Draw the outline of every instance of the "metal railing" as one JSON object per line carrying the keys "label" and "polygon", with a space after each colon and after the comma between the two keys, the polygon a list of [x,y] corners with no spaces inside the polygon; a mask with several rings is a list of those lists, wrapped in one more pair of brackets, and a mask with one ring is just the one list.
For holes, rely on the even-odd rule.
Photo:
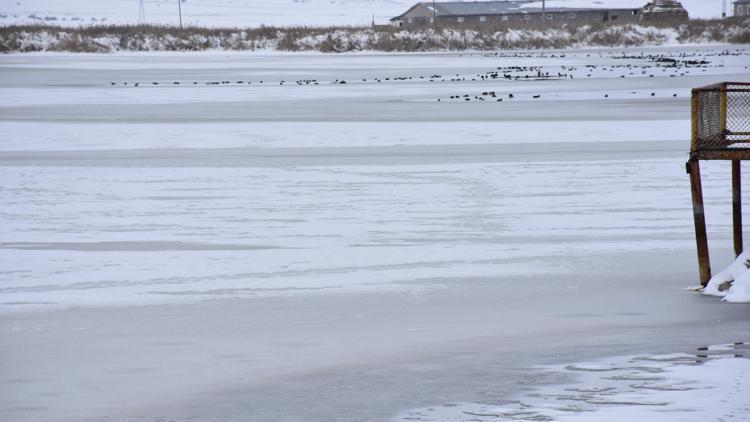
{"label": "metal railing", "polygon": [[692,90],[692,134],[691,157],[695,159],[748,159],[750,155],[750,83],[726,82]]}

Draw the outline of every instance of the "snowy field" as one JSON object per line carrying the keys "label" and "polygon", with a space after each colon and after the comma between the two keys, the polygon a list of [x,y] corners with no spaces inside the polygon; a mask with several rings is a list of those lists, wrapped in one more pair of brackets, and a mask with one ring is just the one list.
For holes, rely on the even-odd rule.
{"label": "snowy field", "polygon": [[[388,420],[410,410],[465,402],[469,412],[489,397],[515,398],[524,382],[544,385],[561,380],[527,369],[627,355],[684,352],[701,345],[747,340],[747,308],[683,290],[697,281],[689,187],[684,165],[689,147],[689,88],[726,80],[749,81],[750,49],[745,46],[698,47],[487,54],[227,54],[8,55],[0,57],[0,420],[326,420]],[[732,261],[729,167],[725,162],[704,165],[704,188],[715,272]],[[657,57],[677,59],[677,66],[668,66]]]}
{"label": "snowy field", "polygon": [[[410,0],[182,0],[183,22],[188,25],[217,27],[221,26],[244,27],[267,25],[283,26],[370,25],[373,20],[379,24],[386,24],[391,18],[404,12],[417,1]],[[64,2],[48,0],[0,0],[0,25],[19,23],[43,23],[67,26],[106,24],[139,24],[139,0],[72,0]],[[179,22],[177,0],[144,0],[145,23],[175,25]],[[548,0],[547,5],[551,7],[596,7],[639,8],[645,5],[646,0]],[[721,16],[723,0],[682,0],[683,4],[693,18],[716,18]]]}

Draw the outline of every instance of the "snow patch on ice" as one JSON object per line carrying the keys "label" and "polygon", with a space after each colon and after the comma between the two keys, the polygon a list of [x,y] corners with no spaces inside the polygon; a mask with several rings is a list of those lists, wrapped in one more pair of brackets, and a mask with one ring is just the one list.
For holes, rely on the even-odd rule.
{"label": "snow patch on ice", "polygon": [[627,357],[565,366],[541,367],[549,380],[561,376],[574,377],[575,381],[558,385],[549,385],[536,388],[520,397],[472,403],[454,403],[407,411],[397,416],[394,421],[420,420],[443,421],[530,421],[567,421],[574,422],[674,420],[686,421],[719,420],[737,420],[750,410],[750,396],[743,394],[746,389],[750,360],[742,357],[746,349],[742,342],[731,345],[724,345],[717,349],[727,349],[725,353],[716,352],[703,357],[687,354],[679,354]]}
{"label": "snow patch on ice", "polygon": [[723,301],[734,303],[750,303],[750,252],[746,251],[739,255],[735,261],[727,268],[714,276],[709,282],[702,294],[723,297]]}

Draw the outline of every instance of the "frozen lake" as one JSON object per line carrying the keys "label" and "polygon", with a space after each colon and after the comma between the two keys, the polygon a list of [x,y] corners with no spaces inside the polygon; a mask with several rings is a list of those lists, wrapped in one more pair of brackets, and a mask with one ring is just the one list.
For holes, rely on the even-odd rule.
{"label": "frozen lake", "polygon": [[[750,48],[717,46],[676,48],[485,54],[340,54],[10,55],[0,59],[0,420],[188,419],[245,420],[384,420],[412,408],[512,394],[531,365],[638,352],[667,353],[704,344],[734,342],[747,334],[747,309],[681,291],[697,282],[689,185],[684,166],[689,148],[689,89],[725,80],[750,81]],[[732,261],[729,165],[712,162],[703,170],[714,271]],[[655,61],[658,55],[676,59],[678,67]]]}

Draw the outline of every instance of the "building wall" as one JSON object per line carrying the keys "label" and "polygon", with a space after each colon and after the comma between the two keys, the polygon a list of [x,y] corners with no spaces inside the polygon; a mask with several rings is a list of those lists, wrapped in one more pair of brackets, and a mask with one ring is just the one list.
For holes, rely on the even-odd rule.
{"label": "building wall", "polygon": [[734,4],[734,16],[750,16],[750,4]]}
{"label": "building wall", "polygon": [[[604,9],[596,10],[568,12],[528,13],[512,13],[499,15],[473,16],[438,16],[438,24],[443,27],[458,27],[462,26],[477,27],[491,27],[501,29],[545,26],[578,25],[601,23],[638,23],[641,13],[640,9]],[[426,8],[431,14],[427,15],[416,8],[402,17],[400,21],[394,21],[394,26],[409,28],[419,28],[433,25],[433,17],[430,10]]]}
{"label": "building wall", "polygon": [[434,12],[426,6],[420,4],[407,12],[401,19],[400,21],[395,21],[393,26],[406,27],[421,27],[431,25],[433,24]]}

